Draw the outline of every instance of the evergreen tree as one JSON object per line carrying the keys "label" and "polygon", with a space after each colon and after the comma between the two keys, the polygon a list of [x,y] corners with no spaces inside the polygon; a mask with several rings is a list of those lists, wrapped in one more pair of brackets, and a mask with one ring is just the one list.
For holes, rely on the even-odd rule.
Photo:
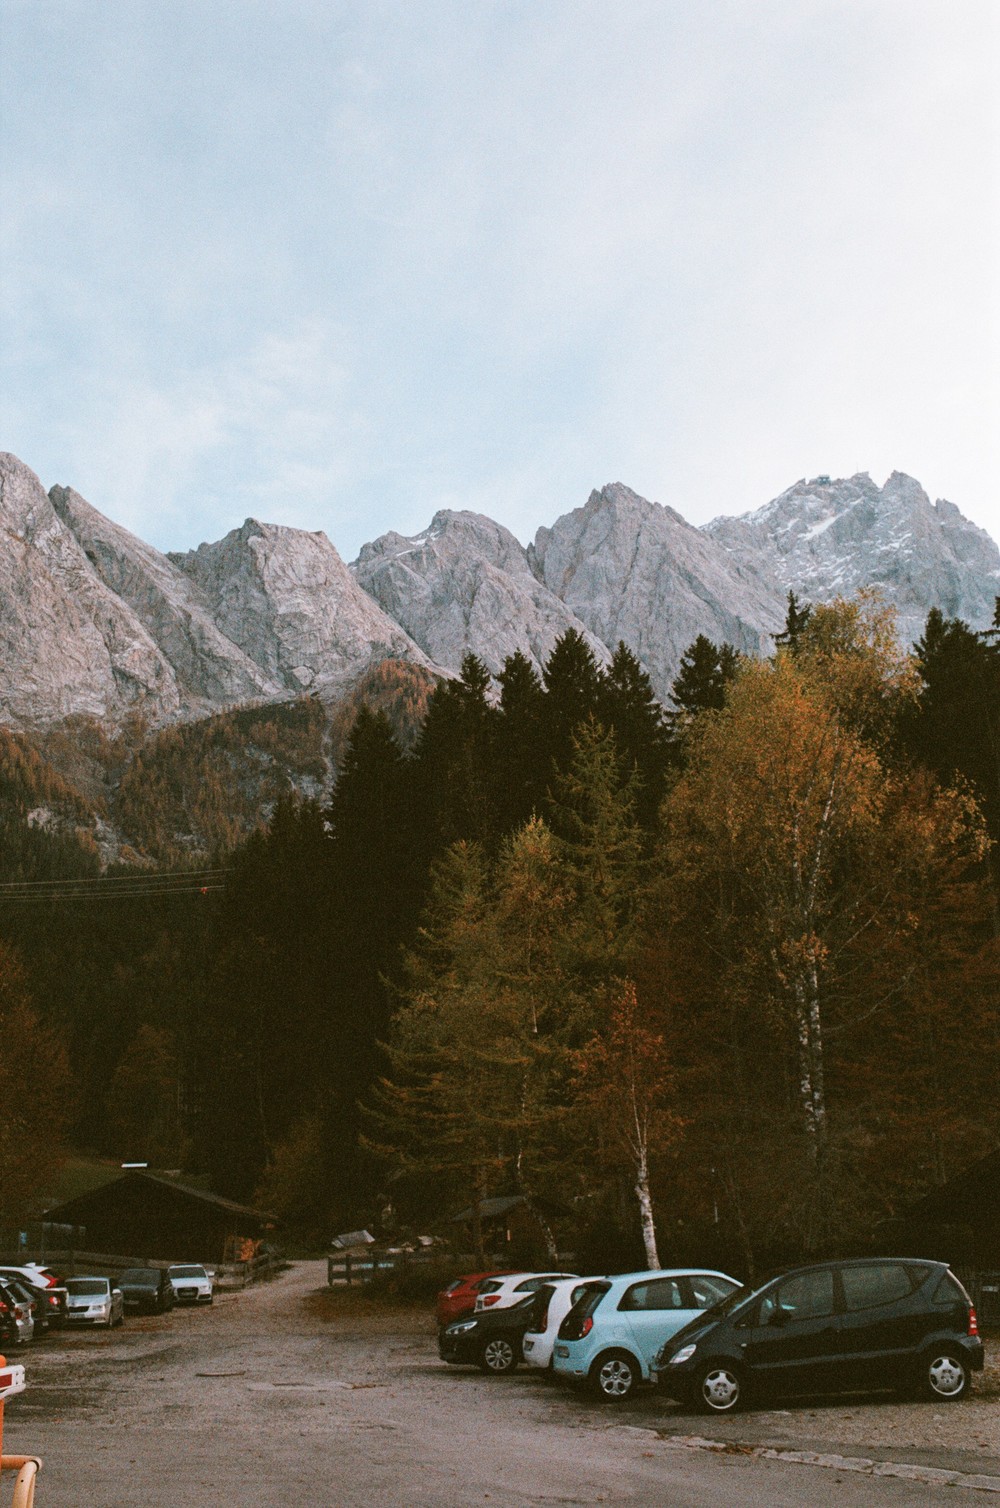
{"label": "evergreen tree", "polygon": [[527,657],[519,650],[507,658],[498,677],[501,692],[495,744],[495,784],[499,831],[504,834],[512,832],[541,808],[551,773],[543,749],[544,692],[541,681]]}
{"label": "evergreen tree", "polygon": [[783,630],[774,636],[775,645],[795,652],[800,637],[807,626],[812,612],[811,603],[800,604],[799,599],[793,591],[788,592],[786,617]]}
{"label": "evergreen tree", "polygon": [[572,736],[577,727],[591,715],[599,715],[602,681],[602,673],[589,646],[578,631],[570,628],[558,639],[543,669],[543,682],[545,690],[542,743],[550,768],[563,769],[571,756]]}
{"label": "evergreen tree", "polygon": [[604,725],[613,731],[617,748],[627,771],[634,771],[639,782],[636,794],[636,811],[642,825],[650,829],[654,824],[664,790],[669,762],[669,739],[662,708],[656,700],[648,674],[643,671],[636,656],[621,641],[604,675],[600,690],[599,715]]}
{"label": "evergreen tree", "polygon": [[489,700],[491,677],[483,662],[471,653],[464,657],[459,679],[443,681],[435,690],[415,749],[414,783],[418,798],[415,810],[421,817],[423,854],[427,863],[455,840],[490,840],[498,827],[491,776],[498,711]]}

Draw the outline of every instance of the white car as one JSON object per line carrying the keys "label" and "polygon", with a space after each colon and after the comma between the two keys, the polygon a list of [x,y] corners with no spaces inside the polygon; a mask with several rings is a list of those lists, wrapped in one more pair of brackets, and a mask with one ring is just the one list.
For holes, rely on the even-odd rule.
{"label": "white car", "polygon": [[522,1339],[523,1358],[527,1365],[544,1369],[550,1366],[558,1328],[564,1318],[583,1291],[587,1282],[600,1281],[596,1279],[567,1278],[558,1280],[550,1285],[551,1291],[547,1305],[538,1318],[538,1328],[527,1332]]}
{"label": "white car", "polygon": [[561,1272],[538,1273],[519,1272],[488,1280],[480,1284],[475,1304],[475,1312],[479,1313],[494,1308],[505,1308],[517,1303],[527,1295],[538,1291],[543,1285],[569,1278],[574,1278],[578,1275]]}
{"label": "white car", "polygon": [[120,1289],[113,1287],[108,1278],[95,1276],[80,1276],[67,1278],[64,1285],[67,1291],[67,1320],[71,1323],[90,1323],[110,1329],[124,1322],[124,1299]]}
{"label": "white car", "polygon": [[204,1266],[195,1264],[176,1264],[168,1267],[167,1271],[177,1302],[213,1303],[213,1278]]}
{"label": "white car", "polygon": [[0,1283],[0,1301],[9,1317],[8,1321],[13,1327],[12,1343],[19,1347],[27,1344],[33,1338],[35,1327],[33,1313],[33,1302],[30,1298],[26,1289],[22,1288],[15,1278]]}

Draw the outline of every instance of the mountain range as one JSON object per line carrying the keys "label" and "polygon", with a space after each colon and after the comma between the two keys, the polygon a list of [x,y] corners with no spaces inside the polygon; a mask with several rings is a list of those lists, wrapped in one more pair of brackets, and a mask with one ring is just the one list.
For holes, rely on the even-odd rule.
{"label": "mountain range", "polygon": [[402,660],[431,675],[454,675],[470,650],[495,673],[517,648],[540,668],[561,633],[577,629],[603,663],[622,640],[637,654],[661,699],[666,697],[683,651],[699,633],[752,654],[767,653],[783,622],[789,589],[805,601],[822,601],[875,585],[897,609],[902,640],[916,639],[932,606],[981,628],[991,621],[1000,584],[1000,554],[994,541],[947,500],[932,502],[916,480],[895,471],[881,488],[867,474],[800,481],[762,508],[695,528],[669,507],[644,499],[621,483],[607,485],[523,546],[504,526],[473,512],[443,510],[415,537],[389,532],[363,547],[356,562],[347,565],[324,534],[248,520],[219,541],[164,555],[102,515],[70,487],[46,489],[26,464],[5,453],[0,456],[0,721],[14,727],[44,727],[76,714],[116,725],[136,713],[155,725],[201,717],[236,705],[284,701],[308,692],[336,702],[382,661]]}

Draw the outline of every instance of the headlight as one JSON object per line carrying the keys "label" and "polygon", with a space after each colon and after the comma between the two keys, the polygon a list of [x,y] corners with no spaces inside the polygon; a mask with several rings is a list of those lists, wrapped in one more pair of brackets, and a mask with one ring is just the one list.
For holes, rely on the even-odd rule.
{"label": "headlight", "polygon": [[477,1328],[477,1321],[473,1320],[457,1323],[449,1326],[446,1333],[452,1335],[456,1335],[466,1333]]}
{"label": "headlight", "polygon": [[696,1348],[696,1344],[690,1344],[683,1347],[670,1358],[669,1365],[677,1365],[682,1364],[687,1361],[694,1355]]}

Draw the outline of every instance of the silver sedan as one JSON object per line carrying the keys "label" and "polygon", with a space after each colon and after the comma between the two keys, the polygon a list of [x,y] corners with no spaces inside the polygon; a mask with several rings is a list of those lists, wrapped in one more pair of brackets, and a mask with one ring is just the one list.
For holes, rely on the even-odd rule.
{"label": "silver sedan", "polygon": [[67,1292],[67,1319],[69,1323],[88,1323],[103,1326],[110,1329],[124,1322],[124,1302],[122,1292],[113,1286],[108,1278],[91,1276],[66,1278],[65,1285]]}

